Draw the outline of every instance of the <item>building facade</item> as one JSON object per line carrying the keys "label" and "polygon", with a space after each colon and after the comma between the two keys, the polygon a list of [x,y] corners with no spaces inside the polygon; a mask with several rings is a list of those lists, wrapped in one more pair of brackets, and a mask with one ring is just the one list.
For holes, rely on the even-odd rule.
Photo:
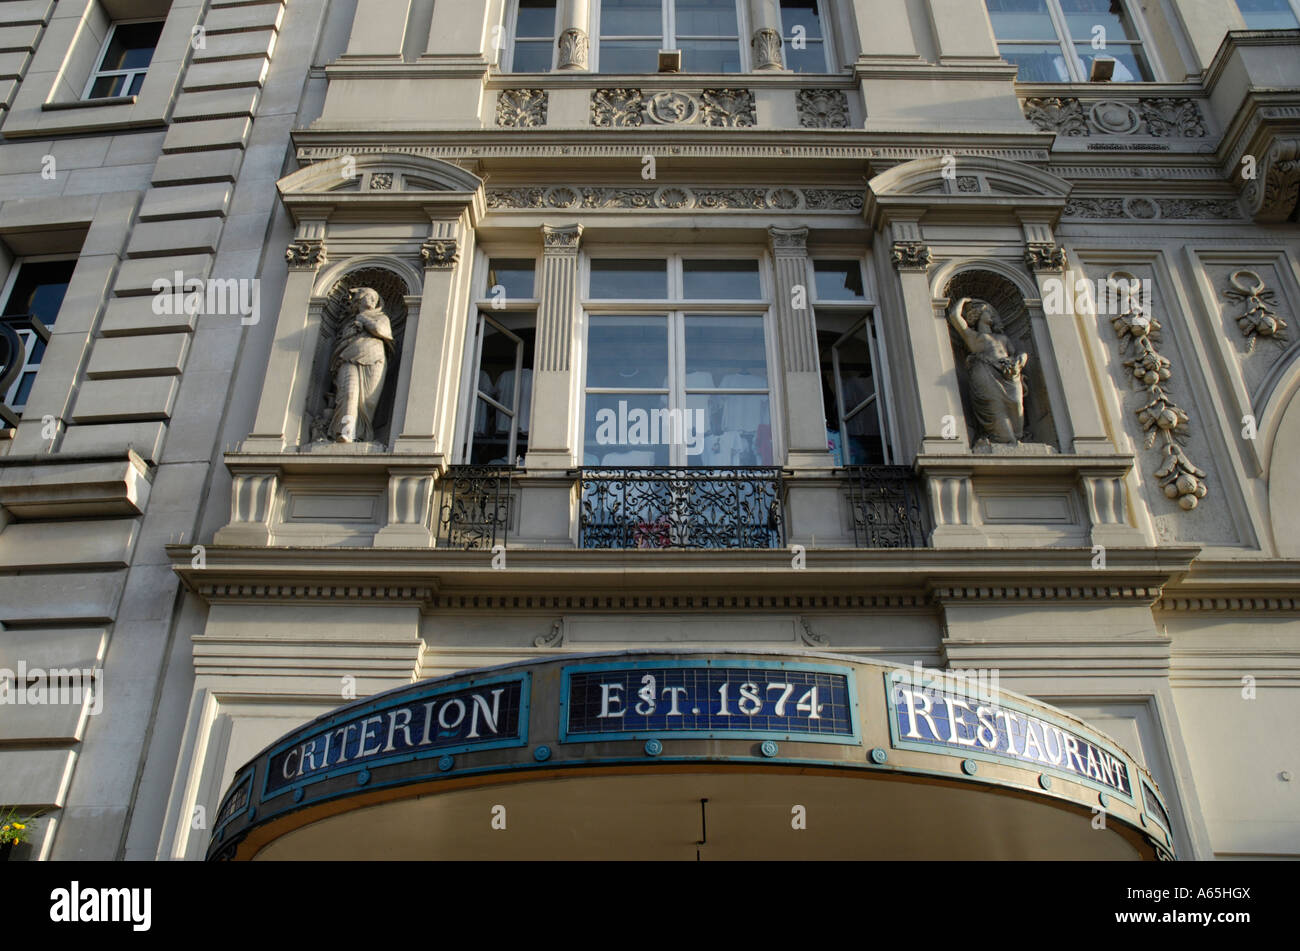
{"label": "building facade", "polygon": [[0,483],[0,803],[43,815],[15,858],[160,859],[443,856],[1296,858],[1300,852],[1300,515],[1286,498],[1300,447],[1300,3],[1285,0],[88,0],[0,2],[0,272],[6,354]]}

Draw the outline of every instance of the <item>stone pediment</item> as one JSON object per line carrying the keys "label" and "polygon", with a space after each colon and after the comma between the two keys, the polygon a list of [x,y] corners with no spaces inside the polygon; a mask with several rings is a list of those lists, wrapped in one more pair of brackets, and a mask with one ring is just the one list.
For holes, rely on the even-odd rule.
{"label": "stone pediment", "polygon": [[284,202],[296,217],[318,217],[320,212],[350,211],[356,213],[385,207],[391,215],[397,207],[408,206],[413,214],[423,207],[456,205],[473,207],[475,218],[482,213],[484,200],[483,181],[477,175],[449,162],[432,157],[396,152],[378,151],[369,153],[344,154],[311,164],[280,179],[277,187]]}
{"label": "stone pediment", "polygon": [[937,211],[986,213],[1000,209],[1009,213],[1030,210],[1056,216],[1064,206],[1072,185],[1062,178],[1038,168],[1012,160],[979,156],[955,155],[918,159],[900,164],[876,176],[869,182],[865,214],[869,223],[874,224],[891,209],[906,209],[932,214]]}

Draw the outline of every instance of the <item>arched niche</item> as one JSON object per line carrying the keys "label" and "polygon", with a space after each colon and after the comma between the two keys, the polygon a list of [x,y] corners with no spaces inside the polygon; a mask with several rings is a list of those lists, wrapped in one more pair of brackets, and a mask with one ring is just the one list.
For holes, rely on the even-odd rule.
{"label": "arched niche", "polygon": [[[1029,354],[1029,360],[1022,374],[1025,383],[1023,444],[1040,444],[1059,451],[1060,443],[1052,412],[1044,366],[1035,343],[1030,314],[1023,292],[1012,279],[991,269],[976,266],[959,268],[942,283],[942,295],[951,303],[963,297],[986,301],[996,309],[1002,320],[1002,331],[1013,343],[1017,351]],[[964,415],[971,444],[975,445],[979,439],[980,427],[975,416],[970,393],[970,372],[967,365],[968,350],[955,329],[949,323],[949,339],[953,350]]]}
{"label": "arched niche", "polygon": [[353,262],[325,276],[318,285],[318,296],[313,298],[312,309],[318,313],[319,331],[300,438],[301,444],[322,444],[331,442],[328,429],[332,413],[335,379],[330,370],[331,356],[341,328],[351,316],[350,294],[354,288],[369,287],[379,294],[382,306],[389,319],[394,344],[388,352],[384,381],[374,421],[374,438],[369,442],[387,447],[391,442],[393,414],[409,312],[407,298],[419,292],[395,266],[371,261]]}

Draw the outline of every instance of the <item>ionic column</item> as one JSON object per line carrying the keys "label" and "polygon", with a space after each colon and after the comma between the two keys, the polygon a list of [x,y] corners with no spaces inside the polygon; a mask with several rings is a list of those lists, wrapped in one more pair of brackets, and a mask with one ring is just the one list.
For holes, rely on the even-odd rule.
{"label": "ionic column", "polygon": [[[1107,432],[1099,402],[1097,398],[1074,303],[1077,273],[1069,269],[1065,250],[1055,243],[1050,227],[1043,222],[1023,221],[1026,238],[1026,264],[1034,275],[1044,307],[1044,320],[1051,347],[1050,359],[1055,362],[1056,376],[1064,396],[1072,445],[1067,448],[1077,454],[1108,454],[1116,451]],[[1062,313],[1053,312],[1056,301],[1064,304]],[[1062,449],[1066,450],[1062,428],[1058,423],[1058,432],[1062,437]],[[1050,355],[1042,353],[1040,360]]]}
{"label": "ionic column", "polygon": [[569,469],[576,465],[576,431],[577,391],[581,382],[572,367],[579,301],[578,294],[578,254],[583,225],[575,223],[563,226],[542,226],[544,245],[542,264],[541,296],[537,319],[529,448],[525,462],[527,469]]}
{"label": "ionic column", "polygon": [[[473,257],[473,233],[463,220],[431,219],[431,233],[420,249],[425,269],[421,301],[413,325],[405,331],[409,346],[404,345],[397,400],[406,400],[394,409],[393,429],[400,434],[394,444],[394,453],[423,453],[449,460],[453,450],[455,388],[459,377],[466,310],[468,306],[468,262]],[[416,382],[417,369],[439,368],[435,379]]]}
{"label": "ionic column", "polygon": [[561,5],[562,13],[561,27],[558,43],[558,70],[589,70],[589,0],[565,0]]}
{"label": "ionic column", "polygon": [[241,447],[245,451],[281,452],[290,444],[296,445],[299,440],[320,320],[311,316],[310,305],[318,270],[326,261],[325,221],[304,221],[299,224],[297,235],[286,251],[288,274],[276,321],[274,340],[252,431]]}
{"label": "ionic column", "polygon": [[782,25],[779,0],[749,0],[749,8],[751,32],[751,48],[754,70],[761,71],[784,70],[783,51]]}
{"label": "ionic column", "polygon": [[827,446],[825,409],[823,403],[814,315],[810,303],[808,284],[807,228],[787,229],[774,227],[768,230],[774,259],[775,283],[774,310],[778,327],[784,381],[787,465],[793,468],[827,468],[834,465]]}
{"label": "ionic column", "polygon": [[[915,368],[916,399],[921,415],[919,428],[922,435],[921,454],[946,454],[967,452],[969,448],[957,380],[955,360],[949,338],[945,315],[937,314],[931,294],[928,269],[932,262],[931,250],[921,239],[919,223],[907,221],[897,221],[892,224],[891,261],[898,273],[911,366]],[[900,447],[905,459],[913,447]]]}

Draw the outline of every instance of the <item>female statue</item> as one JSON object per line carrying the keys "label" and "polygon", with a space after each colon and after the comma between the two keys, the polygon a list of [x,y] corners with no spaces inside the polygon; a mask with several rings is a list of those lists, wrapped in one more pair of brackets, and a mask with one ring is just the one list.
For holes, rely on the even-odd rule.
{"label": "female statue", "polygon": [[983,436],[996,443],[1016,444],[1024,437],[1024,383],[1022,372],[1028,359],[1028,353],[1017,352],[1011,340],[1003,334],[1002,322],[996,310],[986,301],[961,298],[949,308],[948,318],[969,350],[966,362],[969,373],[971,403]]}
{"label": "female statue", "polygon": [[389,319],[380,305],[380,295],[373,288],[359,287],[350,292],[352,319],[341,327],[331,357],[330,370],[335,382],[334,406],[329,431],[330,439],[339,442],[369,442],[375,438],[374,419],[383,387],[388,349],[393,343]]}

